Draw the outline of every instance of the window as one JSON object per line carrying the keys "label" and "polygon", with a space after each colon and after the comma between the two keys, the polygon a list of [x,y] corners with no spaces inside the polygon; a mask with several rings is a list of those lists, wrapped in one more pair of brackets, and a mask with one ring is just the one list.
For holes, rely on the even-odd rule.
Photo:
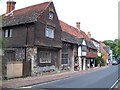
{"label": "window", "polygon": [[53,20],[54,14],[53,12],[49,12],[49,19]]}
{"label": "window", "polygon": [[68,47],[63,47],[62,50],[62,64],[68,64],[69,63],[68,60],[69,56],[68,58]]}
{"label": "window", "polygon": [[62,53],[62,64],[68,64],[68,53]]}
{"label": "window", "polygon": [[39,62],[42,63],[51,63],[51,53],[48,51],[40,51],[39,57],[40,55]]}
{"label": "window", "polygon": [[86,51],[86,46],[82,46],[82,51]]}
{"label": "window", "polygon": [[5,37],[12,37],[12,29],[8,29],[6,30],[5,31]]}
{"label": "window", "polygon": [[48,27],[46,27],[45,34],[45,36],[50,38],[54,38],[54,30],[52,28]]}

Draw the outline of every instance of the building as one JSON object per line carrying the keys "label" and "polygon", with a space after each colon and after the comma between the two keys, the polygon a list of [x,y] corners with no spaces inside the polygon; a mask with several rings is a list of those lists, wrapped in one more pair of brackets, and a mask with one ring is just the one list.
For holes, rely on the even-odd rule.
{"label": "building", "polygon": [[86,40],[87,50],[86,49],[87,53],[86,55],[87,61],[87,65],[89,65],[89,67],[95,67],[96,65],[94,64],[96,64],[97,50],[96,46],[94,45],[90,38],[91,36],[92,35],[87,35],[85,32],[81,31],[81,32]]}
{"label": "building", "polygon": [[62,63],[63,65],[68,64],[66,65],[71,66],[71,69],[74,70],[79,70],[81,66],[80,65],[80,60],[78,58],[78,49],[82,42],[83,37],[81,33],[76,29],[78,28],[75,28],[62,21],[60,21],[60,25],[62,29]]}
{"label": "building", "polygon": [[84,31],[80,30],[80,22],[76,22],[76,27],[71,26],[64,22],[59,20],[54,6],[53,2],[46,2],[39,4],[27,7],[17,10],[15,10],[15,6],[16,2],[12,1],[8,1],[7,4],[7,9],[6,13],[2,15],[3,19],[2,22],[2,35],[6,42],[4,46],[4,55],[3,62],[4,60],[3,69],[4,69],[3,74],[4,74],[3,78],[10,78],[27,76],[32,75],[41,74],[45,72],[68,70],[72,71],[75,70],[85,70],[91,67],[95,67],[95,59],[97,55],[97,49],[90,39],[85,33]]}
{"label": "building", "polygon": [[33,75],[36,73],[47,72],[48,71],[54,70],[58,70],[60,65],[60,49],[62,48],[61,33],[62,32],[57,15],[53,2],[46,2],[39,4],[31,6],[17,10],[14,10],[16,2],[12,1],[8,1],[7,4],[7,9],[6,14],[2,15],[3,19],[2,21],[3,27],[2,25],[3,36],[6,40],[7,41],[4,47],[4,51],[5,55],[4,59],[6,62],[5,66],[6,68],[5,72],[4,70],[5,77],[9,78],[18,77],[24,76]]}
{"label": "building", "polygon": [[[71,26],[66,23],[62,21],[60,21],[60,23],[63,33],[67,33],[61,37],[63,38],[64,36],[64,40],[63,43],[65,42],[70,44],[72,42],[70,41],[71,39],[73,43],[74,41],[73,47],[78,47],[74,49],[76,52],[77,53],[73,55],[75,55],[72,61],[74,61],[75,64],[76,60],[77,58],[77,61],[79,64],[78,68],[81,70],[86,70],[88,67],[89,64],[89,67],[95,67],[95,59],[97,55],[97,50],[93,43],[92,42],[85,33],[84,31],[80,30],[80,24],[78,21],[76,24],[76,28],[72,26]],[[69,35],[68,37],[67,35],[68,33]],[[67,45],[66,48],[68,48]],[[67,60],[69,60],[68,58]],[[69,37],[69,40],[68,38]],[[75,42],[76,41],[78,42]]]}
{"label": "building", "polygon": [[103,56],[103,58],[105,61],[106,63],[108,59],[108,54],[109,56],[108,52],[103,48],[107,46],[103,43],[101,42],[100,42],[100,51]]}
{"label": "building", "polygon": [[110,46],[103,44],[103,47],[106,52],[107,52],[108,58],[106,62],[107,63],[111,63],[112,59],[112,51],[110,47]]}
{"label": "building", "polygon": [[100,42],[93,38],[91,38],[91,40],[96,47],[97,49],[97,55],[100,56],[101,56],[100,49]]}
{"label": "building", "polygon": [[[100,46],[100,42],[93,38],[91,38],[91,40],[96,47],[97,49],[97,56],[101,57]],[[96,67],[98,65],[97,61],[96,63]]]}

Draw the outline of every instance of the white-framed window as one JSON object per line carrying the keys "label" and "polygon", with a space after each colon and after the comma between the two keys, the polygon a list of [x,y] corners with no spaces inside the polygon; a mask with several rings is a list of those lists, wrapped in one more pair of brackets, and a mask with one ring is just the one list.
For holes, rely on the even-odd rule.
{"label": "white-framed window", "polygon": [[54,16],[54,13],[53,12],[49,12],[49,19],[53,20]]}
{"label": "white-framed window", "polygon": [[10,29],[6,29],[4,33],[5,33],[5,37],[12,37],[12,31],[14,30]]}
{"label": "white-framed window", "polygon": [[50,27],[46,27],[45,32],[45,36],[50,38],[54,38],[54,29]]}
{"label": "white-framed window", "polygon": [[42,63],[51,63],[51,52],[49,51],[40,51],[39,57],[40,55],[39,62]]}

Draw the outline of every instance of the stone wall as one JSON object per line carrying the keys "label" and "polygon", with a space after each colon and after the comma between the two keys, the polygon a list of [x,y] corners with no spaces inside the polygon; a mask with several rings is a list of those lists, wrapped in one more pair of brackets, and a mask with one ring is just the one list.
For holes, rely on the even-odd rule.
{"label": "stone wall", "polygon": [[26,56],[27,60],[31,60],[31,75],[34,75],[35,73],[35,71],[37,67],[37,48],[36,47],[32,48],[27,48],[27,58]]}
{"label": "stone wall", "polygon": [[25,48],[15,48],[15,60],[19,61],[23,61],[25,58]]}

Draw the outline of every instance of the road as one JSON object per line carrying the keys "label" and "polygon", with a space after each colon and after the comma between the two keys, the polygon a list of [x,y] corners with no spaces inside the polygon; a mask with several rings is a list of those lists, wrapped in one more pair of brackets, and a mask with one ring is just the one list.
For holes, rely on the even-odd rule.
{"label": "road", "polygon": [[120,79],[113,84],[113,88],[111,88],[111,90],[115,90],[116,88],[119,89],[120,89]]}
{"label": "road", "polygon": [[119,88],[120,90],[120,80],[115,87],[115,88]]}
{"label": "road", "polygon": [[39,89],[44,88],[42,89],[49,88],[103,88],[102,90],[105,88],[110,88],[120,76],[120,65],[113,65],[115,66],[111,66],[106,68],[100,69],[96,71],[94,71],[84,74],[80,74],[75,76],[71,76],[73,77],[58,80],[46,83],[39,84],[31,86],[30,87],[34,89]]}

